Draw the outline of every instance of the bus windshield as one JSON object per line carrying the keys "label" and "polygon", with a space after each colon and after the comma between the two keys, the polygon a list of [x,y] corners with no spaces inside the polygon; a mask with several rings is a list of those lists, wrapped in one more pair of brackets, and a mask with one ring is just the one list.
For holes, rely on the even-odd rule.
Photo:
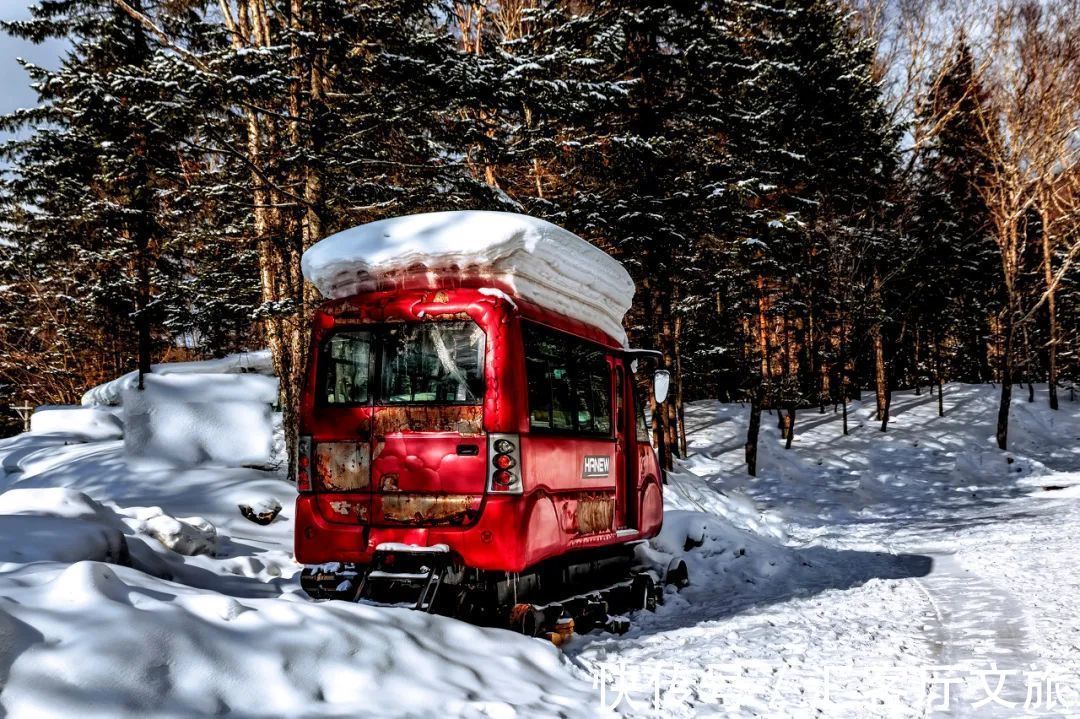
{"label": "bus windshield", "polygon": [[342,331],[331,336],[321,348],[323,401],[329,405],[374,403],[379,404],[478,404],[482,401],[485,336],[480,327],[469,320],[416,324],[389,324],[358,331]]}

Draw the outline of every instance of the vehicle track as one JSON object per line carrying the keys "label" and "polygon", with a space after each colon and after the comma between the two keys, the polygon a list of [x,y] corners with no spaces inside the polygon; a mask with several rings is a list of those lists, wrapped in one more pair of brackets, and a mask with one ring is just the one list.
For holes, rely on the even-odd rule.
{"label": "vehicle track", "polygon": [[914,580],[924,591],[936,617],[935,626],[927,633],[937,655],[937,666],[931,671],[928,686],[927,717],[998,717],[1039,716],[1038,710],[1024,711],[1028,695],[1028,673],[1040,666],[1028,634],[1028,619],[1021,605],[1012,594],[966,568],[952,554],[933,554],[933,570],[927,576]]}

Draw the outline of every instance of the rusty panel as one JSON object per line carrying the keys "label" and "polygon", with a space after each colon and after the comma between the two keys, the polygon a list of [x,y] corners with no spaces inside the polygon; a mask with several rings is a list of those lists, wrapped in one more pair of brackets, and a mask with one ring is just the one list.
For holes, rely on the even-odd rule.
{"label": "rusty panel", "polygon": [[457,432],[463,435],[479,435],[483,433],[482,425],[483,411],[481,406],[402,406],[398,407],[381,407],[377,409],[374,422],[376,436],[380,437],[399,432]]}
{"label": "rusty panel", "polygon": [[328,502],[330,513],[325,515],[330,522],[339,523],[350,523],[357,522],[363,524],[368,523],[369,513],[368,504],[366,500],[358,502],[347,500],[332,500]]}
{"label": "rusty panel", "polygon": [[582,534],[607,531],[612,529],[615,506],[615,498],[604,495],[585,495],[576,502],[574,516],[577,533]]}
{"label": "rusty panel", "polygon": [[454,313],[430,313],[429,318],[433,320],[443,321],[456,320],[470,320],[471,318],[469,314],[465,312],[458,312]]}
{"label": "rusty panel", "polygon": [[468,495],[401,495],[386,495],[381,497],[381,514],[383,523],[394,525],[414,525],[419,526],[436,524],[459,525],[471,523],[479,514],[480,497]]}
{"label": "rusty panel", "polygon": [[354,442],[330,442],[316,444],[315,458],[316,466],[316,475],[324,489],[331,491],[344,491],[364,489],[370,486],[370,458],[367,444]]}

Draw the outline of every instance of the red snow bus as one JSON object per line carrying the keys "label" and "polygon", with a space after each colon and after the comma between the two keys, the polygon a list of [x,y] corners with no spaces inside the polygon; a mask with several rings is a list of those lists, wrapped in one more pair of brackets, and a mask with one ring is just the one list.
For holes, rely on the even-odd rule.
{"label": "red snow bus", "polygon": [[[302,584],[312,596],[383,599],[408,588],[417,608],[489,613],[539,596],[547,600],[594,580],[633,579],[642,596],[656,598],[650,575],[633,574],[633,545],[658,533],[662,520],[662,479],[657,457],[650,443],[635,370],[656,353],[629,350],[598,329],[512,295],[510,287],[495,288],[456,274],[427,275],[424,288],[374,291],[329,301],[315,313],[308,369],[301,403],[295,558],[306,566]],[[658,372],[657,397],[666,395],[666,373]]]}

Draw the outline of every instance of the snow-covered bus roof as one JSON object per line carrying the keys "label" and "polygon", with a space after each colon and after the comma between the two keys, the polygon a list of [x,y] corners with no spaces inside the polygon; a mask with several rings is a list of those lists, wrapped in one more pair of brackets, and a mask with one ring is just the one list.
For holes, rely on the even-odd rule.
{"label": "snow-covered bus roof", "polygon": [[376,289],[435,287],[443,280],[439,275],[452,273],[457,281],[487,282],[522,299],[598,328],[626,346],[622,320],[631,303],[635,285],[623,265],[579,236],[542,219],[514,213],[481,211],[451,211],[390,218],[355,227],[323,239],[305,252],[302,259],[303,274],[326,298],[337,299]]}

